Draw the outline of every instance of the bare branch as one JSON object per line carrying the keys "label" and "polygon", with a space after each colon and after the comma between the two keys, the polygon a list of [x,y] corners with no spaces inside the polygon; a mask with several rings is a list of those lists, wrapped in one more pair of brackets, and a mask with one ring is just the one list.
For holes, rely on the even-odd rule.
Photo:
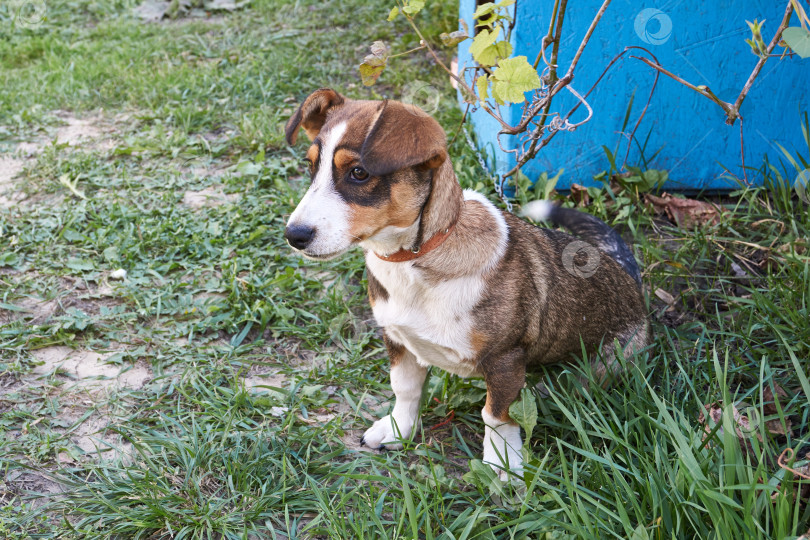
{"label": "bare branch", "polygon": [[760,59],[748,79],[740,94],[732,107],[732,111],[727,111],[728,116],[726,123],[732,126],[739,114],[740,108],[744,100],[767,59],[781,39],[782,32],[786,29],[793,11],[793,1],[789,0],[780,26],[773,38],[766,49],[766,55]]}
{"label": "bare branch", "polygon": [[574,70],[578,62],[598,23],[601,19],[610,3],[612,0],[605,0],[592,21],[590,26],[578,49],[566,74],[565,79],[572,79]]}
{"label": "bare branch", "polygon": [[729,103],[722,101],[705,85],[699,86],[694,85],[667,70],[656,62],[653,62],[646,58],[635,56],[630,57],[640,60],[649,66],[666,75],[685,86],[706,97],[718,105],[725,111],[727,115],[731,115],[733,106]]}

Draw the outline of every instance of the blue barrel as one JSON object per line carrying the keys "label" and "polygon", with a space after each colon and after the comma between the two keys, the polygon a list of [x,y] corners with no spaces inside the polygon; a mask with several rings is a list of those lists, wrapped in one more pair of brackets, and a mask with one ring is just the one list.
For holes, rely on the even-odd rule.
{"label": "blue barrel", "polygon": [[[612,1],[579,62],[572,85],[582,95],[592,86],[609,62],[629,44],[647,48],[666,69],[695,85],[706,85],[722,100],[733,104],[759,59],[745,42],[751,33],[745,21],[764,20],[763,39],[769,44],[783,17],[786,2],[770,0],[674,0],[644,5],[630,0]],[[630,144],[627,164],[669,170],[669,180],[664,189],[675,191],[722,191],[739,187],[726,170],[743,179],[739,120],[732,126],[726,125],[724,110],[696,92],[661,74],[646,114]],[[641,61],[624,56],[605,76],[587,100],[593,110],[592,120],[572,132],[560,132],[522,171],[533,180],[541,173],[565,170],[557,186],[565,190],[570,184],[599,185],[592,177],[610,166],[602,145],[614,152],[620,167],[628,150],[627,136],[646,103],[656,72]],[[766,153],[773,162],[784,158],[778,144],[792,152],[809,153],[801,131],[802,112],[810,110],[810,58],[769,58],[741,107],[746,166],[759,168]],[[514,7],[515,27],[511,38],[516,55],[525,55],[533,63],[548,27],[553,1],[518,0]],[[568,3],[560,48],[559,73],[564,75],[581,40],[602,2],[598,0],[580,0]],[[487,154],[499,174],[514,166],[514,156],[501,152],[496,140],[499,124],[480,109],[470,116],[480,148]],[[473,30],[476,0],[460,0],[460,16]],[[565,115],[577,100],[565,91],[553,104],[553,109]],[[469,50],[471,39],[459,44],[459,66],[474,65]],[[521,105],[502,106],[503,117],[514,125],[520,120]],[[625,136],[621,132],[631,98],[633,103]],[[573,122],[586,118],[587,111],[581,106],[572,117]],[[515,138],[501,136],[502,145],[514,149]],[[749,174],[749,179],[762,181],[761,176]],[[799,25],[794,14],[791,25]]]}

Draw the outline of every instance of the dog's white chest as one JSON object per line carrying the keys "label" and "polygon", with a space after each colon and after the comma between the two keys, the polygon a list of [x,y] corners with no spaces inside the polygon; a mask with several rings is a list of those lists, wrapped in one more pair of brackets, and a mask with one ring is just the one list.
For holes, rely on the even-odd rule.
{"label": "dog's white chest", "polygon": [[366,258],[369,269],[389,294],[387,299],[378,298],[373,308],[375,318],[390,338],[399,343],[415,354],[419,363],[425,365],[432,365],[461,376],[479,375],[474,360],[476,352],[472,347],[473,309],[480,299],[484,286],[483,280],[477,276],[467,276],[437,283],[427,283],[419,270],[408,263],[393,263],[382,261],[373,255]]}

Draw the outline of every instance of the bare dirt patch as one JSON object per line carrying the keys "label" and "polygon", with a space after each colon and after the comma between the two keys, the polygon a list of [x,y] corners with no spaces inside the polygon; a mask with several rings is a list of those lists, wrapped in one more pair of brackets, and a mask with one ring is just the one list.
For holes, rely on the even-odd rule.
{"label": "bare dirt patch", "polygon": [[41,473],[32,470],[20,469],[16,469],[8,472],[5,478],[0,478],[0,505],[4,504],[8,496],[12,494],[32,494],[45,495],[44,497],[31,499],[31,503],[35,508],[45,504],[52,497],[57,496],[67,491],[62,485],[48,478]]}
{"label": "bare dirt patch", "polygon": [[[0,323],[8,323],[21,319],[26,319],[27,323],[39,325],[48,323],[53,317],[63,315],[73,308],[77,309],[91,316],[98,314],[103,307],[109,307],[120,305],[123,301],[119,298],[120,294],[115,285],[107,280],[102,280],[96,283],[86,281],[81,278],[69,276],[65,276],[59,279],[59,287],[54,297],[50,299],[46,299],[33,295],[7,299],[7,303],[13,305],[13,309],[0,308]],[[12,291],[14,281],[12,279]]]}
{"label": "bare dirt patch", "polygon": [[111,357],[113,353],[101,353],[93,351],[75,350],[65,346],[51,346],[31,352],[35,359],[42,364],[34,368],[33,374],[38,377],[49,376],[58,370],[73,382],[73,387],[85,391],[116,388],[139,389],[151,378],[151,370],[145,365],[126,366],[122,367],[106,363],[105,360]]}
{"label": "bare dirt patch", "polygon": [[268,389],[265,387],[280,388],[284,388],[287,382],[287,376],[281,373],[265,373],[261,374],[257,374],[246,377],[243,379],[244,385],[248,391],[258,393],[259,393]]}
{"label": "bare dirt patch", "polygon": [[[47,300],[37,297],[28,297],[15,302],[16,307],[24,310],[24,315],[30,318],[30,324],[41,324],[49,319],[56,313],[59,308],[59,303],[55,300]],[[4,313],[1,309],[0,313]]]}
{"label": "bare dirt patch", "polygon": [[132,120],[132,114],[119,114],[112,118],[108,117],[100,110],[86,117],[75,116],[71,112],[56,110],[53,114],[62,125],[56,128],[47,128],[47,136],[37,137],[33,140],[21,142],[7,155],[0,158],[0,207],[10,208],[21,203],[26,197],[15,185],[14,181],[27,166],[34,163],[37,157],[45,147],[55,140],[57,144],[66,144],[73,147],[105,153],[115,148],[119,143],[118,137],[122,126]]}
{"label": "bare dirt patch", "polygon": [[23,170],[26,163],[25,160],[8,156],[0,157],[0,207],[10,207],[21,199],[21,194],[13,192],[13,181]]}
{"label": "bare dirt patch", "polygon": [[181,169],[184,173],[194,178],[219,179],[228,172],[228,165],[224,165],[220,163],[210,162],[203,160],[197,160],[189,163]]}
{"label": "bare dirt patch", "polygon": [[21,159],[8,156],[0,157],[0,189],[3,189],[6,185],[10,183],[12,179],[16,177],[23,169],[25,162]]}
{"label": "bare dirt patch", "polygon": [[64,405],[58,417],[69,426],[65,432],[70,442],[66,450],[59,452],[56,459],[60,463],[73,463],[84,459],[127,460],[133,455],[132,445],[112,427],[114,415],[109,409],[108,394],[117,390],[136,390],[142,388],[152,377],[151,369],[143,361],[133,365],[120,366],[106,363],[113,353],[82,350],[75,350],[65,346],[53,346],[32,351],[32,355],[40,363],[24,381],[30,385],[39,385],[42,378],[54,376],[63,381],[67,381],[61,390],[60,402]]}
{"label": "bare dirt patch", "polygon": [[110,461],[117,460],[130,461],[133,454],[133,445],[114,429],[111,425],[109,416],[96,412],[86,418],[67,419],[75,423],[80,421],[79,425],[74,425],[70,433],[69,438],[72,445],[65,451],[59,452],[56,459],[60,463],[73,463],[86,460],[101,460]]}
{"label": "bare dirt patch", "polygon": [[[105,152],[114,148],[117,143],[115,136],[118,132],[114,121],[106,118],[100,111],[90,116],[81,118],[64,111],[57,111],[57,117],[65,124],[56,130],[55,136],[58,143],[66,143],[72,146]],[[122,116],[114,120],[124,120],[129,117]]]}
{"label": "bare dirt patch", "polygon": [[239,194],[225,194],[220,187],[212,186],[199,191],[185,191],[183,198],[183,204],[194,209],[205,207],[214,207],[229,203],[233,203],[239,199]]}

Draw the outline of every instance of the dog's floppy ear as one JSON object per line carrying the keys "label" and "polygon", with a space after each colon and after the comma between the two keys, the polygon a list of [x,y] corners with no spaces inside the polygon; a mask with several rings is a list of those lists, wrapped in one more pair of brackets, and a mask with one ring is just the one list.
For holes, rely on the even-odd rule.
{"label": "dog's floppy ear", "polygon": [[430,169],[438,168],[446,159],[446,151],[445,134],[438,122],[417,107],[394,101],[385,101],[382,105],[382,109],[364,141],[361,152],[361,164],[373,176],[383,176],[404,168],[420,165]]}
{"label": "dog's floppy ear", "polygon": [[330,109],[341,105],[346,101],[344,97],[332,89],[322,88],[315,91],[308,96],[287,123],[285,127],[285,134],[288,144],[294,145],[297,139],[299,127],[303,127],[310,140],[314,140],[325,123],[327,114]]}

